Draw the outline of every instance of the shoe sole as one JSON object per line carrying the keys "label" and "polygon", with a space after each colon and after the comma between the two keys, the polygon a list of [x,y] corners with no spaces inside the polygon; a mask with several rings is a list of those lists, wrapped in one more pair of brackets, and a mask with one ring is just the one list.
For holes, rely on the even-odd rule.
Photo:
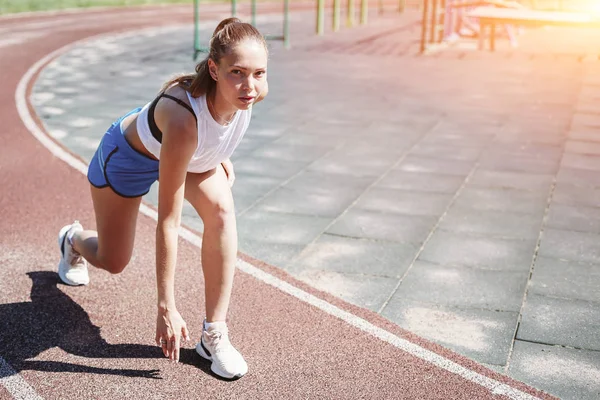
{"label": "shoe sole", "polygon": [[247,373],[241,374],[237,374],[233,376],[233,377],[225,373],[219,369],[218,365],[213,362],[212,357],[208,355],[205,351],[203,347],[201,340],[196,347],[196,351],[200,356],[209,361],[211,361],[211,371],[218,376],[223,379],[229,381],[234,381],[239,379]]}
{"label": "shoe sole", "polygon": [[61,253],[61,259],[58,266],[58,274],[61,280],[66,284],[70,286],[81,286],[89,284],[89,278],[87,281],[79,283],[70,280],[66,277],[65,272],[67,268],[63,267],[64,259],[64,242],[66,239],[66,235],[70,229],[72,225],[65,225],[59,232],[58,239],[58,243]]}

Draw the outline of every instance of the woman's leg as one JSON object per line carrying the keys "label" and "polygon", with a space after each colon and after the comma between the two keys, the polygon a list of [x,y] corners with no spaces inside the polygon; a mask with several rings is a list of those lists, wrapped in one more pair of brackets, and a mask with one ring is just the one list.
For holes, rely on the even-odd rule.
{"label": "woman's leg", "polygon": [[233,198],[224,169],[220,166],[215,169],[202,174],[188,173],[186,180],[185,197],[193,206],[203,221],[204,227],[202,250],[202,263],[205,280],[206,318],[208,322],[225,321],[232,291],[237,253],[237,232]]}
{"label": "woman's leg", "polygon": [[99,189],[91,185],[91,193],[95,211],[97,231],[87,230],[76,232],[72,238],[73,248],[91,264],[114,274],[122,272],[129,262],[133,249],[137,217],[142,197],[130,198],[125,198],[118,195],[109,187]]}
{"label": "woman's leg", "polygon": [[197,353],[204,358],[212,361],[211,370],[216,374],[226,379],[239,379],[248,372],[248,366],[243,357],[231,344],[229,340],[226,319],[232,290],[237,252],[237,232],[232,193],[223,168],[220,166],[215,169],[202,174],[187,173],[185,195],[203,220],[204,226],[202,249],[202,263],[205,280],[206,318],[207,323],[203,325],[202,337],[196,348]]}

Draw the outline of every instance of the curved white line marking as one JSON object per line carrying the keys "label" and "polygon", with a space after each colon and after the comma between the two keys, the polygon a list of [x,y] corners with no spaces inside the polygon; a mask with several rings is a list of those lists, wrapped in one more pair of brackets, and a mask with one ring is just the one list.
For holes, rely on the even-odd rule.
{"label": "curved white line marking", "polygon": [[[514,388],[506,384],[480,374],[405,339],[399,337],[357,316],[339,308],[260,269],[242,260],[237,260],[237,268],[262,282],[270,285],[300,300],[313,306],[326,313],[342,320],[354,327],[438,367],[448,371],[485,388],[495,395],[502,395],[515,400],[534,400],[538,398]],[[51,53],[40,60],[29,69],[20,81],[15,94],[15,99],[19,114],[29,131],[54,155],[85,175],[87,171],[86,164],[58,145],[37,125],[30,113],[26,97],[29,84],[32,78],[50,61],[81,43],[108,36],[119,36],[112,34],[104,34],[77,41]],[[197,234],[183,226],[180,230],[180,236],[195,246],[201,246],[202,240]],[[139,212],[157,221],[157,212],[149,206],[143,203]]]}

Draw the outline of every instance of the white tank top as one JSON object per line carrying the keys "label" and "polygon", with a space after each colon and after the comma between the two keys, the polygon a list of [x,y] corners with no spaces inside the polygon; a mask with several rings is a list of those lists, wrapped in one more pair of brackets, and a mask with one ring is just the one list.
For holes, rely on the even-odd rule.
{"label": "white tank top", "polygon": [[[231,156],[243,137],[250,123],[252,109],[238,111],[231,122],[226,126],[221,125],[215,121],[208,109],[205,95],[195,98],[188,92],[186,92],[192,108],[197,118],[198,145],[188,165],[187,172],[200,173],[208,171],[216,167]],[[136,126],[141,141],[149,152],[159,160],[161,145],[151,134],[148,121],[148,112],[151,102],[143,107],[138,116]]]}

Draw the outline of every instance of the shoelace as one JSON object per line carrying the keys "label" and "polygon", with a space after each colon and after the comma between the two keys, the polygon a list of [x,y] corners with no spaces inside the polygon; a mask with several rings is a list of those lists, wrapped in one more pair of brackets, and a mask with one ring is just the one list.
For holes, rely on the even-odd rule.
{"label": "shoelace", "polygon": [[233,347],[229,345],[228,331],[218,331],[214,330],[212,331],[205,331],[209,344],[214,348],[214,351],[218,353],[224,351],[229,350]]}
{"label": "shoelace", "polygon": [[[73,249],[71,241],[67,238],[66,240],[69,242],[70,248],[70,256],[68,261],[70,266],[74,268],[80,267],[85,267],[85,261],[81,255]],[[68,236],[69,232],[67,232]]]}
{"label": "shoelace", "polygon": [[85,262],[82,256],[78,253],[73,250],[71,250],[71,256],[69,262],[70,266],[74,268],[80,267],[84,267],[85,266]]}

